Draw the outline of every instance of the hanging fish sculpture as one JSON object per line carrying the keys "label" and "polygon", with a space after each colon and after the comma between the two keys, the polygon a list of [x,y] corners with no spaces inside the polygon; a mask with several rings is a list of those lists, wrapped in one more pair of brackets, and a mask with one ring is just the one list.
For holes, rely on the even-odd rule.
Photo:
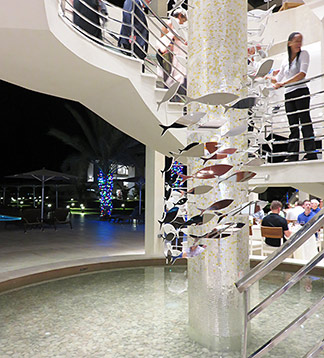
{"label": "hanging fish sculpture", "polygon": [[185,128],[191,125],[193,125],[199,122],[206,114],[207,113],[201,112],[194,112],[186,115],[182,116],[179,118],[172,124],[168,126],[160,124],[159,126],[164,129],[161,135],[162,137],[168,129],[180,129]]}
{"label": "hanging fish sculpture", "polygon": [[168,211],[164,217],[160,220],[157,221],[160,223],[160,230],[162,226],[164,224],[172,223],[176,218],[178,214],[179,209],[178,207],[174,207]]}
{"label": "hanging fish sculpture", "polygon": [[197,186],[187,191],[187,194],[196,195],[200,195],[208,193],[209,191],[213,189],[213,187],[209,185],[200,185],[202,186]]}
{"label": "hanging fish sculpture", "polygon": [[185,204],[187,204],[185,203],[189,200],[188,199],[187,197],[182,197],[184,198],[179,199],[177,203],[174,204],[174,206],[181,206]]}
{"label": "hanging fish sculpture", "polygon": [[214,211],[221,210],[229,206],[235,200],[231,199],[222,199],[224,200],[220,200],[214,203],[205,209],[197,208],[197,209],[201,211],[201,215],[202,214],[206,211]]}
{"label": "hanging fish sculpture", "polygon": [[172,125],[168,126],[167,126],[160,124],[159,125],[163,130],[161,134],[161,136],[163,136],[167,130],[172,129],[182,129],[187,127],[187,125],[185,125],[177,123],[173,123]]}
{"label": "hanging fish sculpture", "polygon": [[183,153],[183,152],[187,151],[192,148],[200,144],[199,142],[195,142],[191,143],[184,148],[183,149],[179,149],[179,154]]}
{"label": "hanging fish sculpture", "polygon": [[181,227],[196,226],[202,225],[207,223],[215,217],[215,214],[210,214],[206,213],[208,214],[197,215],[184,222],[181,226]]}
{"label": "hanging fish sculpture", "polygon": [[202,179],[211,179],[216,177],[217,176],[221,176],[228,172],[232,167],[231,165],[223,164],[219,164],[207,167],[201,169],[192,175],[191,176],[187,176],[182,174],[179,175],[182,180],[181,179],[181,184],[187,180],[191,178]]}
{"label": "hanging fish sculpture", "polygon": [[162,237],[163,239],[164,240],[168,242],[169,242],[173,241],[176,237],[176,234],[172,232],[169,233],[165,236]]}
{"label": "hanging fish sculpture", "polygon": [[223,159],[227,158],[228,155],[234,154],[237,150],[236,148],[225,148],[227,149],[220,150],[208,157],[199,157],[204,161],[203,165],[209,160],[216,160]]}
{"label": "hanging fish sculpture", "polygon": [[172,84],[165,94],[161,101],[157,102],[158,105],[157,110],[158,111],[160,107],[161,104],[170,100],[177,92],[180,86],[180,83],[178,82],[174,82],[176,83]]}
{"label": "hanging fish sculpture", "polygon": [[167,172],[170,171],[174,160],[174,158],[170,157],[165,157],[165,166],[163,170],[161,171],[162,175]]}
{"label": "hanging fish sculpture", "polygon": [[186,101],[184,105],[187,105],[192,102],[196,102],[208,105],[213,105],[215,106],[220,105],[224,105],[233,101],[239,98],[237,95],[230,93],[222,92],[224,93],[218,92],[217,93],[213,93],[205,95],[202,96],[198,98],[193,99],[195,98],[186,97]]}
{"label": "hanging fish sculpture", "polygon": [[203,164],[204,166],[206,162],[210,160],[219,160],[227,158],[228,155],[226,154],[215,153],[210,156],[208,157],[201,157],[199,158],[203,160]]}
{"label": "hanging fish sculpture", "polygon": [[224,125],[228,120],[227,118],[223,119],[220,119],[212,120],[202,124],[199,124],[198,127],[200,129],[218,129]]}
{"label": "hanging fish sculpture", "polygon": [[173,190],[172,189],[168,184],[165,189],[165,195],[164,200],[167,201],[170,199],[171,195]]}
{"label": "hanging fish sculpture", "polygon": [[223,135],[221,136],[224,137],[230,137],[239,135],[243,133],[247,130],[248,126],[247,123],[244,123],[230,130]]}
{"label": "hanging fish sculpture", "polygon": [[256,97],[247,97],[238,101],[232,105],[231,106],[225,105],[222,106],[225,108],[224,114],[225,113],[230,109],[250,109],[255,106],[256,103],[258,98]]}
{"label": "hanging fish sculpture", "polygon": [[194,146],[187,150],[182,152],[182,153],[176,156],[176,159],[183,157],[199,157],[204,154],[204,143],[199,143],[198,145]]}
{"label": "hanging fish sculpture", "polygon": [[218,150],[221,144],[218,142],[206,142],[205,145],[206,150],[211,154],[215,152],[217,150]]}
{"label": "hanging fish sculpture", "polygon": [[249,75],[250,78],[254,79],[259,77],[261,78],[265,76],[270,72],[274,62],[275,61],[271,59],[267,59],[267,60],[263,62],[257,71],[254,75]]}
{"label": "hanging fish sculpture", "polygon": [[239,182],[244,182],[253,178],[256,174],[255,172],[247,171],[238,171],[223,179],[220,179],[218,183],[222,183],[221,182],[230,180],[230,181],[238,183]]}

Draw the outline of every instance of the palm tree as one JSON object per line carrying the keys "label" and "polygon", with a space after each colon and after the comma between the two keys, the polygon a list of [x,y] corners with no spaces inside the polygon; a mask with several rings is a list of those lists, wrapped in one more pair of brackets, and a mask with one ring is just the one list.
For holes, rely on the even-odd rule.
{"label": "palm tree", "polygon": [[70,105],[66,105],[80,127],[80,133],[74,134],[69,134],[54,128],[49,131],[50,135],[54,136],[73,148],[78,152],[78,164],[85,163],[92,163],[98,169],[98,184],[100,196],[100,216],[105,217],[111,215],[112,205],[113,175],[116,173],[119,165],[134,165],[138,167],[143,160],[144,146],[132,138],[118,130],[106,122],[101,118],[89,110],[85,109],[86,116],[82,116],[79,112]]}

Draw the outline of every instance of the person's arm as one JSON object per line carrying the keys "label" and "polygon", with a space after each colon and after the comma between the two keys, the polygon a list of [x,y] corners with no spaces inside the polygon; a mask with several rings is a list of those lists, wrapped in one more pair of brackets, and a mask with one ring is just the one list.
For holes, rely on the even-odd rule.
{"label": "person's arm", "polygon": [[286,238],[289,238],[291,235],[291,231],[290,230],[286,230],[285,232],[284,230],[284,234]]}
{"label": "person's arm", "polygon": [[286,85],[292,83],[297,82],[304,79],[306,76],[309,65],[309,56],[308,52],[304,51],[300,54],[299,60],[298,60],[300,63],[300,72],[288,79],[283,82],[278,81],[275,85],[275,88],[278,88]]}

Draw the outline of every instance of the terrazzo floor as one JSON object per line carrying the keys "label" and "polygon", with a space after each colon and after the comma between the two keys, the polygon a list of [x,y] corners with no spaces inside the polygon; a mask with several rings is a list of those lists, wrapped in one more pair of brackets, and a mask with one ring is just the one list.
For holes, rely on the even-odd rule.
{"label": "terrazzo floor", "polygon": [[[187,281],[185,267],[164,268],[160,266],[109,271],[83,275],[50,282],[21,289],[0,295],[0,358],[72,358],[76,357],[87,358],[213,358],[219,357],[233,358],[240,357],[239,353],[212,352],[189,339],[187,332],[188,318]],[[307,277],[297,284],[279,300],[275,307],[270,306],[256,318],[252,322],[249,353],[265,342],[322,295],[324,287],[324,278]],[[265,357],[302,357],[318,341],[323,338],[324,309],[321,309],[289,338],[282,342]],[[253,288],[251,298],[253,303],[258,302],[285,281],[288,277],[286,273],[275,272],[268,276]]]}

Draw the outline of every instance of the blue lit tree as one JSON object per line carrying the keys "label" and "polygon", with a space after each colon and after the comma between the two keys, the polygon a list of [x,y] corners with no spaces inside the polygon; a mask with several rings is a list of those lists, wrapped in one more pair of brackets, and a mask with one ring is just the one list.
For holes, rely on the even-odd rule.
{"label": "blue lit tree", "polygon": [[119,165],[135,165],[137,168],[141,166],[144,158],[144,146],[112,126],[95,114],[89,110],[83,109],[84,114],[67,104],[67,109],[71,112],[80,129],[77,133],[69,134],[56,129],[51,129],[49,134],[58,138],[68,145],[74,148],[78,153],[77,157],[74,156],[74,160],[79,166],[86,167],[82,163],[86,165],[93,163],[98,174],[97,179],[99,192],[100,210],[100,216],[103,218],[109,216],[112,210],[113,177],[117,170]]}

